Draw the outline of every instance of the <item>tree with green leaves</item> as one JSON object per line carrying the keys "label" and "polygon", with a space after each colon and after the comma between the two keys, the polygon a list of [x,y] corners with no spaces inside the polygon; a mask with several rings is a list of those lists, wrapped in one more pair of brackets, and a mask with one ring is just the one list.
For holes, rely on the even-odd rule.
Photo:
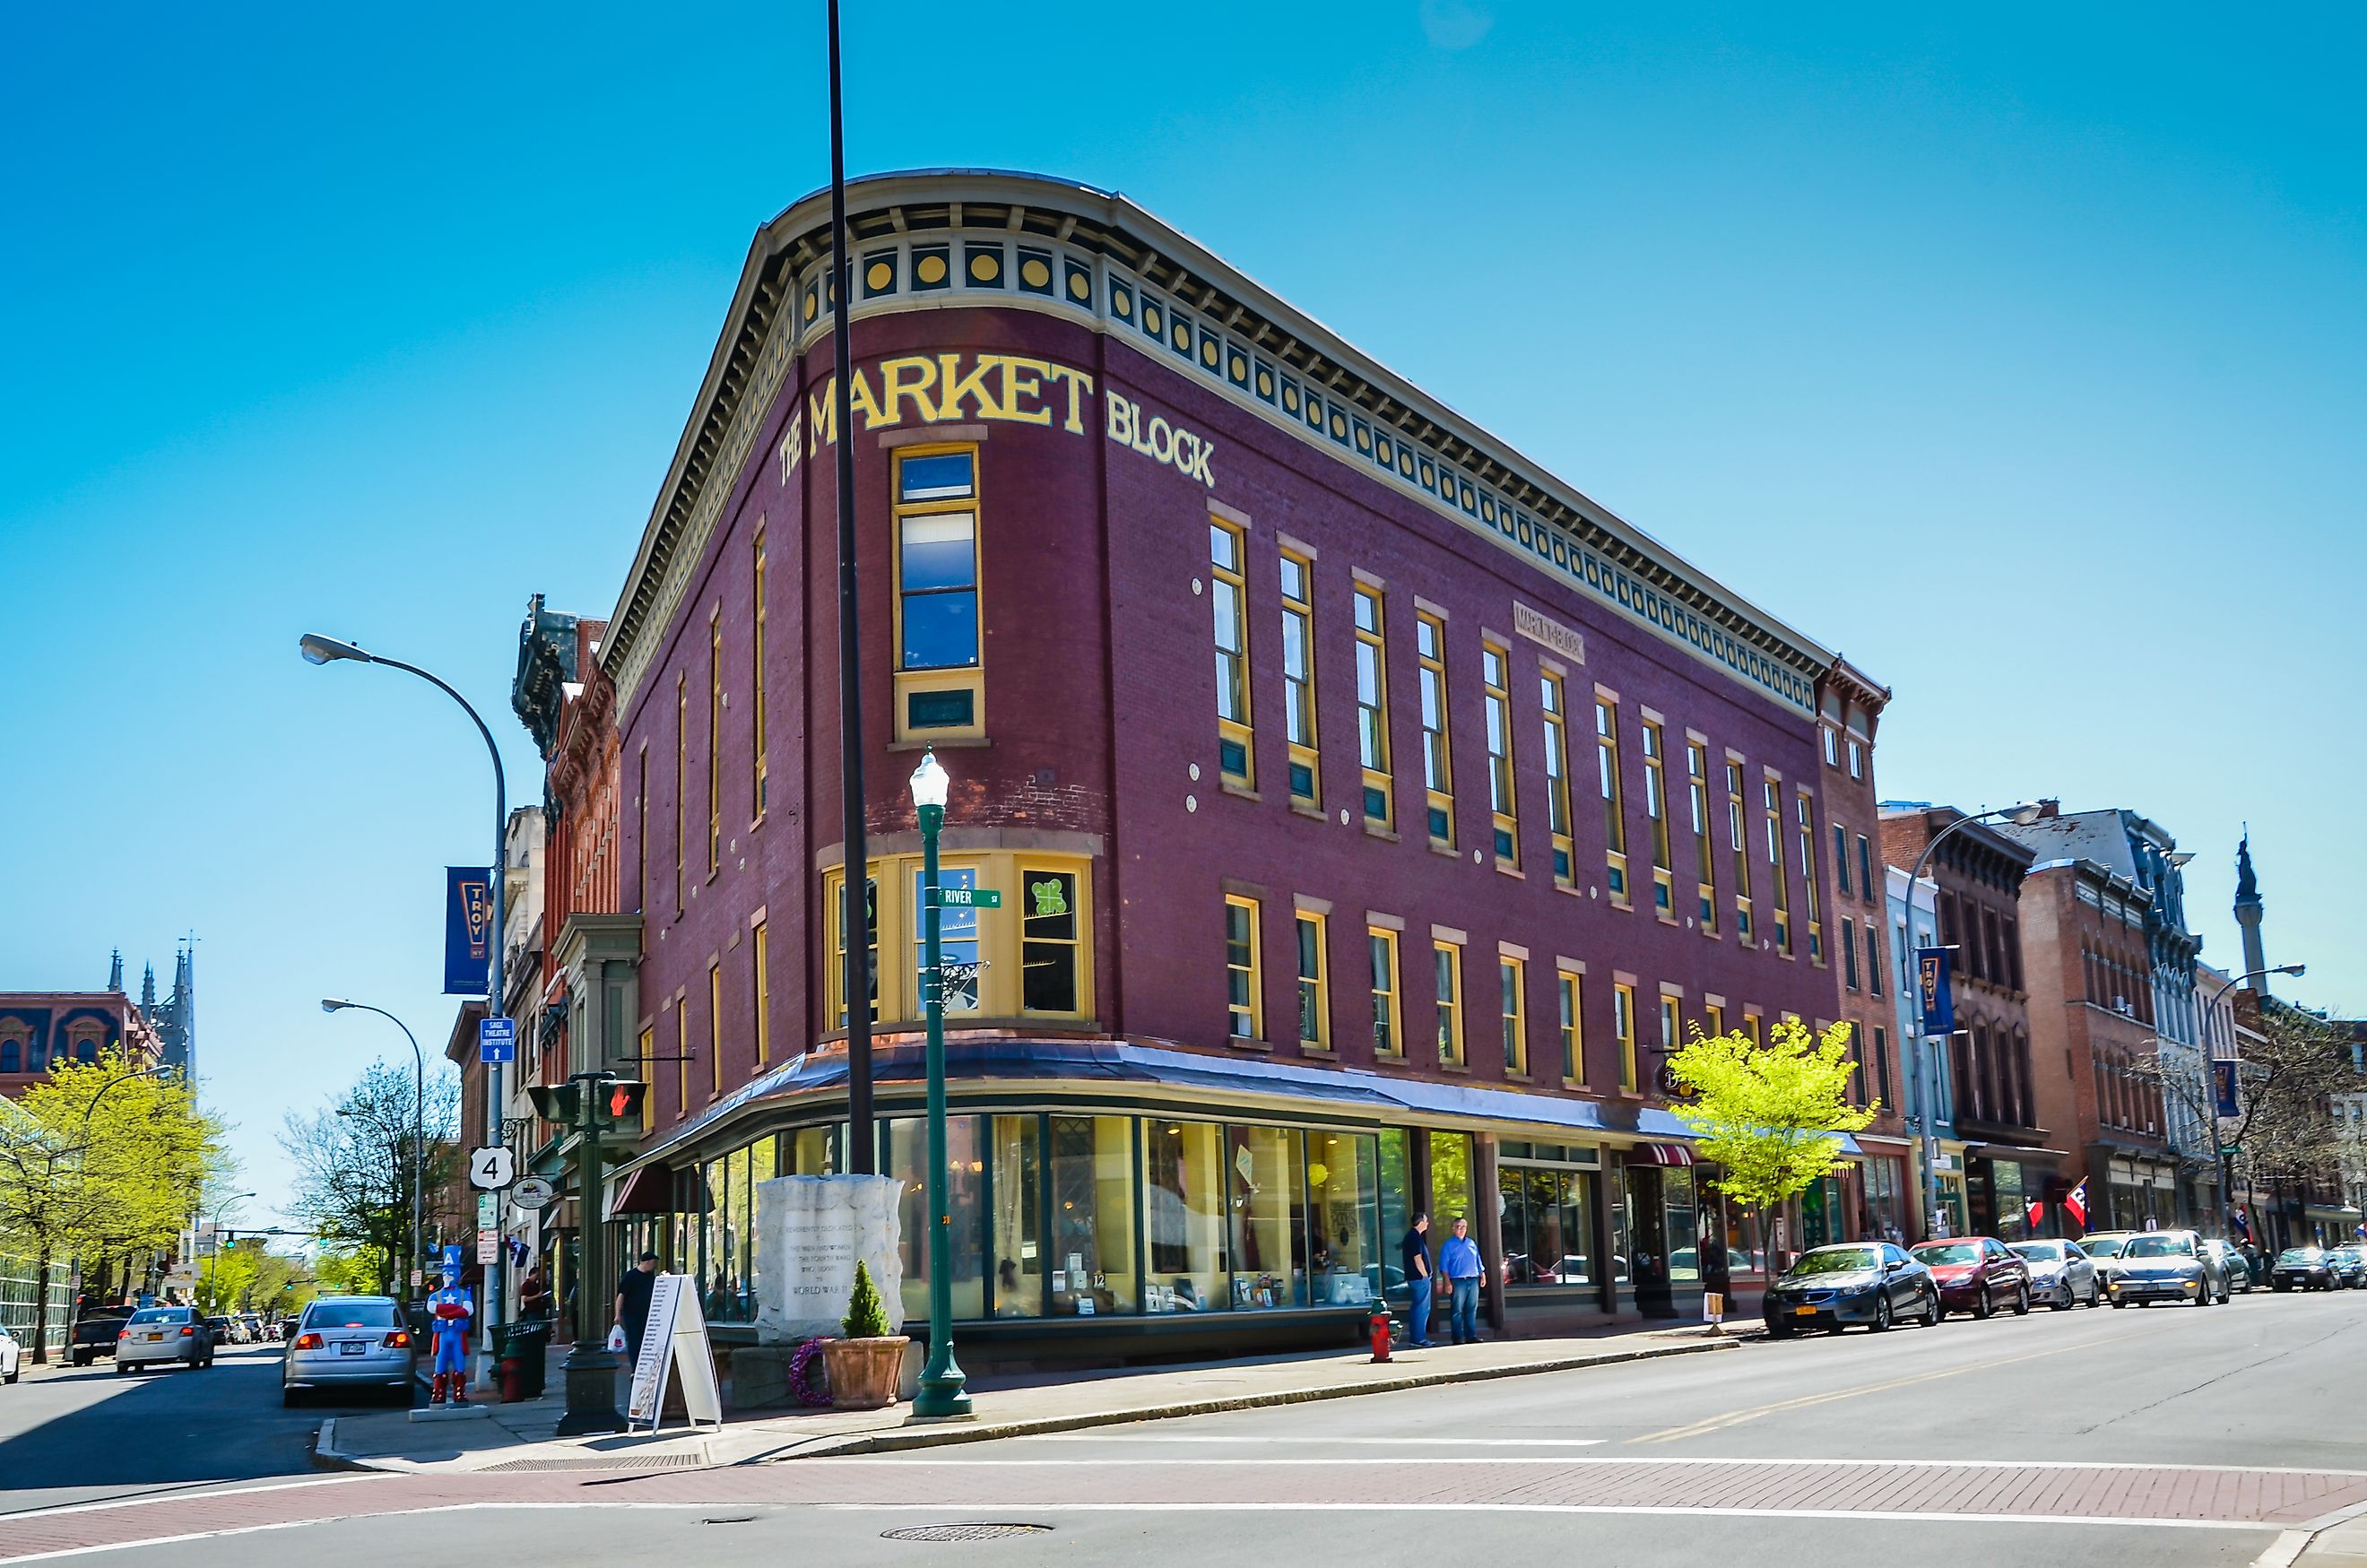
{"label": "tree with green leaves", "polygon": [[[306,1115],[289,1113],[279,1140],[298,1170],[289,1210],[323,1241],[376,1260],[379,1271],[372,1292],[391,1292],[405,1265],[425,1269],[425,1258],[413,1257],[411,1235],[418,1111],[413,1071],[376,1062],[327,1110]],[[455,1075],[438,1071],[426,1083],[425,1200],[432,1222],[438,1196],[458,1175],[459,1084]]]}
{"label": "tree with green leaves", "polygon": [[1765,1216],[1834,1168],[1843,1148],[1840,1135],[1863,1129],[1874,1122],[1879,1104],[1855,1105],[1850,1100],[1852,1029],[1847,1022],[1835,1023],[1818,1037],[1795,1019],[1778,1021],[1763,1045],[1739,1031],[1717,1036],[1694,1035],[1670,1058],[1670,1070],[1687,1096],[1670,1108],[1696,1134],[1699,1156],[1721,1168],[1713,1184],[1729,1198]]}
{"label": "tree with green leaves", "polygon": [[225,1315],[241,1308],[243,1298],[261,1273],[261,1238],[253,1238],[251,1242],[224,1244],[218,1241],[211,1256],[201,1261],[193,1294],[200,1312],[207,1315]]}
{"label": "tree with green leaves", "polygon": [[[142,1263],[171,1247],[198,1208],[205,1186],[226,1168],[219,1124],[198,1109],[192,1087],[177,1074],[134,1065],[119,1050],[88,1063],[60,1061],[0,1117],[0,1239],[35,1259],[37,1301],[46,1301],[52,1273],[62,1263],[75,1264],[94,1278],[119,1261]],[[31,1349],[36,1363],[48,1360],[47,1314],[37,1312]]]}

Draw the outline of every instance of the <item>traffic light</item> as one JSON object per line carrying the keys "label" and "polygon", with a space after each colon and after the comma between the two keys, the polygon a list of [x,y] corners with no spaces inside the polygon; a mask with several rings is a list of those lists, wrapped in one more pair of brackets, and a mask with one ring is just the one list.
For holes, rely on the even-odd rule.
{"label": "traffic light", "polygon": [[595,1085],[599,1117],[611,1123],[639,1123],[649,1085],[640,1080],[612,1079]]}
{"label": "traffic light", "polygon": [[581,1090],[577,1084],[570,1082],[555,1085],[529,1085],[527,1091],[538,1115],[544,1121],[571,1128],[578,1122]]}

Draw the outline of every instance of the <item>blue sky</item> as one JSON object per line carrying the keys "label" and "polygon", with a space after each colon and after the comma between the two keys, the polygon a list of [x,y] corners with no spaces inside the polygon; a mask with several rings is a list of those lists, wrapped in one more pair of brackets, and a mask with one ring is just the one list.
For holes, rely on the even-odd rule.
{"label": "blue sky", "polygon": [[[1993,8],[1974,16],[1432,2],[1339,7],[855,6],[848,26],[851,166],[1009,165],[1119,188],[1897,690],[1878,755],[1885,794],[1974,805],[2039,795],[2146,810],[2193,850],[2189,909],[2213,963],[2233,961],[2232,850],[2248,818],[2265,880],[2271,961],[2307,960],[2306,1000],[2367,1007],[2367,964],[2353,930],[2362,745],[2356,597],[2367,452],[2367,132],[2356,12]],[[317,627],[436,668],[499,717],[527,596],[592,614],[612,606],[755,226],[827,176],[818,6],[410,9],[402,14],[48,7],[19,19],[0,69],[9,195],[0,212],[0,989],[98,985],[110,946],[168,970],[176,936],[198,934],[202,1067],[266,1214],[288,1177],[273,1137],[286,1109],[320,1107],[373,1055],[408,1055],[389,1026],[314,1006],[342,992],[402,1011],[435,1048],[453,1018],[437,987],[438,867],[483,857],[490,807],[481,743],[436,693],[387,671],[302,666],[294,639]],[[528,739],[502,721],[517,799],[538,794]]]}

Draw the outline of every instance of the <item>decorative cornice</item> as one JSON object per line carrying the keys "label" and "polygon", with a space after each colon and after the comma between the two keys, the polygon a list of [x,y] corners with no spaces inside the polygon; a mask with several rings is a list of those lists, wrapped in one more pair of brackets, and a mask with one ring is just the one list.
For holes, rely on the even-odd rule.
{"label": "decorative cornice", "polygon": [[[952,170],[877,175],[849,186],[858,315],[961,305],[1037,310],[1078,321],[1172,368],[1188,368],[1213,389],[1443,514],[1756,690],[1805,714],[1835,657],[1446,405],[1410,384],[1122,196],[1070,182],[1007,172]],[[705,378],[611,621],[607,657],[622,705],[629,707],[794,357],[831,328],[827,192],[814,192],[757,232]]]}

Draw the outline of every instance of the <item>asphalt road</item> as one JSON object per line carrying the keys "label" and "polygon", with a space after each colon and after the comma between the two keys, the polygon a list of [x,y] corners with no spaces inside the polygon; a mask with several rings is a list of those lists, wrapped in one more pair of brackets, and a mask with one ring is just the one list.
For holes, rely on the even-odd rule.
{"label": "asphalt road", "polygon": [[86,1369],[26,1366],[18,1385],[0,1389],[0,1536],[8,1513],[108,1498],[156,1494],[211,1483],[311,1473],[311,1443],[327,1405],[289,1411],[280,1407],[280,1350],[278,1346],[223,1347],[211,1369],[200,1371],[175,1368],[119,1376],[106,1359]]}
{"label": "asphalt road", "polygon": [[[2367,1500],[2367,1436],[2354,1392],[2367,1383],[2367,1293],[2239,1298],[2228,1307],[2092,1310],[1750,1346],[1719,1354],[909,1453],[689,1472],[321,1478],[214,1506],[183,1495],[139,1508],[142,1534],[197,1537],[108,1550],[106,1557],[192,1568],[242,1568],[266,1554],[368,1565],[688,1554],[706,1563],[951,1562],[957,1551],[1013,1562],[1397,1560],[1777,1564],[1890,1560],[2171,1565],[2252,1562],[2292,1526]],[[137,1430],[142,1398],[182,1437],[210,1419],[251,1428],[211,1469],[298,1463],[307,1412],[280,1416],[272,1389],[214,1374],[85,1395],[125,1407],[96,1427],[135,1456],[164,1446]],[[987,1541],[912,1542],[885,1532],[964,1522],[1035,1527]],[[20,1482],[9,1461],[40,1439],[2,1400],[14,1436],[0,1447],[0,1486]],[[274,1532],[266,1547],[246,1532],[273,1509],[323,1520]],[[84,1515],[17,1520],[62,1542]],[[154,1487],[204,1466],[129,1482]]]}

